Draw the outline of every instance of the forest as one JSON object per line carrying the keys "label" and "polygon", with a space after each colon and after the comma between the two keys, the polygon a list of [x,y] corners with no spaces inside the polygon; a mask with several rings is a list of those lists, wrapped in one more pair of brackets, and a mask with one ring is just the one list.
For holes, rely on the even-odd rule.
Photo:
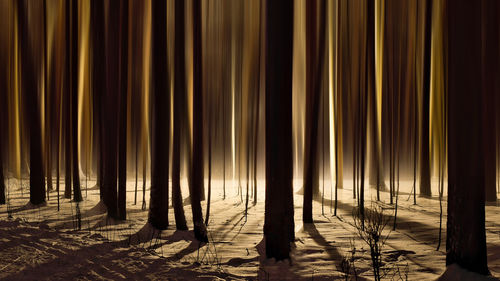
{"label": "forest", "polygon": [[0,0],[0,280],[500,280],[500,273],[500,0],[11,0]]}

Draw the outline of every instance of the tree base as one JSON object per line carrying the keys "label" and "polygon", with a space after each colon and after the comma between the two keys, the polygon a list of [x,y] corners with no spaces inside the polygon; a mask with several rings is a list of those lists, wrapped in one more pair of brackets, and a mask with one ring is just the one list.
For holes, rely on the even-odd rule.
{"label": "tree base", "polygon": [[482,275],[474,272],[468,271],[467,270],[462,268],[458,265],[457,264],[453,264],[448,266],[446,270],[437,280],[440,281],[485,281],[500,280],[494,277]]}

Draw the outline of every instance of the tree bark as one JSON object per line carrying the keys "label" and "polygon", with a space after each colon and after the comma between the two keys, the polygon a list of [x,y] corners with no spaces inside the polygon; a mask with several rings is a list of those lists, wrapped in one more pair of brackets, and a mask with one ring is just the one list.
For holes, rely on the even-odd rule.
{"label": "tree bark", "polygon": [[78,63],[79,56],[78,55],[78,2],[75,0],[72,0],[66,3],[71,5],[70,12],[71,10],[71,30],[70,51],[71,77],[70,81],[71,89],[71,140],[73,169],[73,173],[72,177],[73,181],[73,199],[75,202],[79,202],[83,200],[82,198],[79,173],[80,171],[79,167],[78,126],[78,74],[79,70]]}
{"label": "tree bark", "polygon": [[204,188],[204,172],[203,149],[203,113],[202,64],[201,47],[202,49],[201,38],[201,0],[193,0],[193,80],[194,85],[193,94],[193,150],[191,192],[191,204],[193,217],[194,231],[196,239],[202,242],[208,242],[206,226],[204,222],[200,200],[201,195]]}
{"label": "tree bark", "polygon": [[[307,93],[306,100],[306,125],[305,144],[304,167],[304,188],[303,219],[304,223],[312,223],[312,201],[314,197],[319,195],[319,178],[318,161],[317,157],[318,153],[318,134],[320,97],[321,95],[321,82],[323,67],[324,48],[325,34],[324,30],[325,22],[325,2],[321,0],[318,4],[316,0],[311,0],[306,2],[306,65],[307,69],[306,76]],[[317,20],[318,15],[320,18],[319,27]],[[318,6],[319,3],[319,15],[318,14]]]}
{"label": "tree bark", "polygon": [[496,121],[495,110],[499,110],[495,106],[495,97],[500,94],[500,83],[498,78],[500,73],[499,64],[499,39],[498,28],[500,25],[498,18],[498,14],[500,11],[498,1],[487,0],[483,0],[482,29],[483,49],[482,60],[483,66],[482,71],[482,89],[485,99],[484,103],[485,105],[484,111],[485,115],[484,122],[486,130],[484,144],[488,151],[485,155],[485,200],[491,202],[496,202],[497,198],[496,181],[497,172],[496,161],[497,150],[496,143]]}
{"label": "tree bark", "polygon": [[265,219],[264,232],[266,247],[266,257],[281,260],[290,258],[290,243],[295,239],[294,230],[293,187],[292,183],[293,173],[292,126],[292,71],[293,49],[293,1],[283,1],[273,0],[267,2],[266,15],[266,93],[266,182]]}
{"label": "tree bark", "polygon": [[168,206],[169,202],[168,193],[169,132],[170,128],[170,99],[168,83],[167,54],[166,27],[166,2],[161,0],[156,0],[152,2],[152,47],[153,93],[152,102],[153,106],[152,135],[152,176],[149,221],[153,226],[161,230],[165,229],[169,226],[168,217]]}
{"label": "tree bark", "polygon": [[103,136],[102,104],[104,100],[106,83],[105,79],[106,77],[105,53],[104,24],[103,3],[98,1],[91,1],[91,20],[92,42],[92,86],[93,94],[94,116],[93,128],[95,137],[95,145],[96,151],[95,158],[97,162],[97,181],[96,183],[99,187],[101,200],[104,200],[106,192],[103,188],[103,171],[105,158],[103,157],[105,144]]}
{"label": "tree bark", "polygon": [[105,24],[108,26],[106,35],[105,46],[106,78],[106,91],[104,94],[101,110],[102,114],[102,129],[103,151],[103,171],[102,180],[104,195],[104,202],[107,207],[109,216],[113,218],[118,218],[118,210],[117,205],[118,199],[117,188],[118,148],[116,144],[118,143],[118,115],[119,107],[117,102],[120,98],[120,56],[119,52],[120,44],[120,40],[119,36],[120,32],[120,2],[110,2],[108,13],[105,17]]}
{"label": "tree bark", "polygon": [[118,111],[119,117],[119,122],[118,155],[118,190],[117,215],[118,219],[125,220],[126,218],[126,197],[127,165],[127,105],[128,99],[127,94],[128,81],[127,83],[128,75],[128,25],[129,5],[128,0],[123,0],[120,4],[120,46],[119,53],[120,57],[119,68],[120,75],[119,82],[119,107]]}
{"label": "tree bark", "polygon": [[447,38],[448,54],[448,118],[449,122],[448,131],[448,204],[446,256],[446,266],[456,263],[467,270],[488,275],[485,227],[485,188],[484,155],[489,152],[490,147],[484,147],[485,133],[488,129],[483,122],[483,117],[490,118],[484,110],[486,93],[477,88],[481,83],[481,7],[482,1],[459,1],[448,1],[448,34]]}
{"label": "tree bark", "polygon": [[[6,203],[5,190],[4,171],[3,168],[3,149],[0,145],[0,205],[2,205]],[[1,132],[0,134],[0,137],[1,138]],[[1,139],[0,142],[1,144]]]}
{"label": "tree bark", "polygon": [[72,116],[71,112],[73,108],[71,101],[73,97],[73,91],[71,81],[73,78],[71,74],[71,64],[72,60],[71,55],[71,32],[72,34],[71,25],[71,1],[67,1],[65,4],[66,12],[66,38],[65,36],[66,44],[66,49],[65,66],[66,70],[64,73],[64,79],[63,86],[65,90],[62,99],[64,103],[63,106],[64,118],[63,123],[64,141],[65,169],[64,167],[65,175],[65,187],[64,198],[71,199],[72,173],[72,164],[73,166],[72,157],[72,133],[71,128],[72,124],[71,120]]}
{"label": "tree bark", "polygon": [[29,24],[27,9],[28,2],[21,0],[17,2],[18,8],[18,16],[20,36],[20,53],[22,61],[21,76],[21,95],[26,102],[23,103],[27,112],[28,122],[30,161],[30,203],[37,205],[45,202],[45,181],[43,167],[41,137],[41,129],[38,88],[34,81],[37,81],[35,73],[35,64],[33,60],[31,46]]}
{"label": "tree bark", "polygon": [[174,65],[174,82],[173,131],[172,160],[172,202],[174,210],[176,225],[177,230],[188,230],[184,211],[180,184],[180,169],[181,141],[182,130],[186,121],[183,119],[185,115],[186,92],[185,63],[185,19],[184,0],[175,0],[175,32]]}
{"label": "tree bark", "polygon": [[430,156],[429,129],[430,121],[429,117],[430,107],[430,86],[431,64],[431,48],[432,26],[432,0],[426,0],[426,4],[424,38],[424,53],[423,80],[424,78],[423,87],[422,113],[421,126],[421,138],[420,142],[421,146],[420,151],[420,196],[431,196],[430,167]]}

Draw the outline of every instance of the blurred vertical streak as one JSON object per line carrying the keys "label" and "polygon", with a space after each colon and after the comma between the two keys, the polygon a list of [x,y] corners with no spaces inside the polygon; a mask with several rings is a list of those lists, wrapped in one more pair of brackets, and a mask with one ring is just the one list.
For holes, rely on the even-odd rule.
{"label": "blurred vertical streak", "polygon": [[294,0],[293,41],[293,54],[292,103],[293,118],[292,122],[293,138],[294,174],[294,178],[301,182],[303,176],[304,158],[304,146],[306,115],[306,59],[306,3],[309,1],[303,0]]}
{"label": "blurred vertical streak", "polygon": [[79,13],[78,0],[71,0],[70,10],[71,10],[70,61],[70,71],[71,79],[70,77],[71,101],[71,141],[72,157],[73,199],[76,202],[83,201],[81,193],[80,174],[79,140],[78,136],[79,128],[79,71],[80,71],[78,59],[79,59],[79,46],[80,42],[78,29],[79,25]]}
{"label": "blurred vertical streak", "polygon": [[88,180],[92,166],[92,145],[93,133],[91,128],[92,116],[92,109],[90,83],[90,28],[90,2],[79,0],[78,3],[78,13],[79,17],[78,26],[78,37],[79,41],[78,50],[78,121],[78,144],[77,149],[80,168],[80,174],[85,175],[85,184],[87,190]]}
{"label": "blurred vertical streak", "polygon": [[334,52],[337,43],[336,36],[336,25],[333,24],[337,21],[336,13],[337,11],[336,6],[338,1],[327,1],[327,14],[328,54],[328,119],[329,141],[330,181],[331,189],[330,193],[331,195],[330,202],[331,200],[330,211],[332,211],[333,205],[333,182],[337,186],[336,179],[337,181],[335,174],[337,169],[336,164],[336,153],[335,149],[336,145],[336,140],[335,135],[336,125],[335,111],[336,111],[334,98],[336,93],[336,85],[337,81],[334,78],[336,74],[337,59]]}
{"label": "blurred vertical streak", "polygon": [[94,134],[95,154],[97,175],[96,184],[100,190],[100,197],[102,201],[107,193],[103,188],[103,168],[105,163],[104,152],[103,123],[101,122],[103,115],[102,109],[105,90],[105,84],[104,37],[104,6],[102,1],[91,1],[91,23],[92,35],[91,39],[92,43],[92,68],[91,72],[92,80],[92,88],[93,118],[92,127]]}
{"label": "blurred vertical streak", "polygon": [[33,81],[36,81],[35,59],[33,58],[32,39],[29,27],[30,21],[27,16],[29,10],[36,8],[31,5],[32,1],[28,3],[23,0],[17,2],[18,6],[18,18],[20,34],[20,47],[22,63],[21,78],[22,87],[21,94],[29,101],[25,104],[28,121],[30,160],[30,171],[29,175],[30,179],[30,202],[35,205],[45,202],[45,181],[43,169],[43,159],[42,155],[40,114],[39,101],[39,90]]}
{"label": "blurred vertical streak", "polygon": [[[118,116],[118,188],[117,217],[122,220],[126,220],[126,192],[127,170],[127,120],[128,112],[127,108],[129,83],[128,81],[130,69],[129,70],[128,56],[129,42],[128,38],[129,34],[128,24],[129,18],[129,0],[124,0],[120,2],[119,47],[119,76],[118,94],[119,106],[117,110]],[[167,163],[167,171],[166,175],[168,179],[168,160]],[[168,184],[167,186],[167,195],[168,193]],[[168,142],[167,144],[167,151],[168,149]]]}
{"label": "blurred vertical streak", "polygon": [[203,109],[204,99],[202,85],[203,85],[202,76],[202,69],[201,20],[201,0],[193,0],[192,6],[193,12],[193,87],[193,131],[192,166],[191,195],[190,193],[195,237],[199,241],[204,242],[208,242],[206,226],[203,220],[203,216],[200,201],[204,187],[204,176],[203,169],[204,165],[203,146]]}
{"label": "blurred vertical streak", "polygon": [[384,61],[383,54],[385,38],[384,40],[385,23],[385,0],[376,0],[375,3],[375,64],[376,96],[375,100],[376,124],[376,146],[378,157],[377,161],[378,166],[377,175],[377,200],[380,200],[380,191],[385,189],[382,148],[382,107],[383,85]]}
{"label": "blurred vertical streak", "polygon": [[150,79],[151,55],[151,0],[145,0],[144,18],[143,27],[144,25],[143,40],[144,44],[142,58],[143,56],[143,64],[142,93],[142,116],[141,118],[142,122],[141,126],[142,130],[142,163],[143,185],[142,209],[145,210],[146,208],[145,192],[146,188],[147,172],[147,165],[149,158],[149,118],[148,111],[149,113]]}
{"label": "blurred vertical streak", "polygon": [[9,83],[8,75],[9,71],[9,65],[8,63],[10,55],[10,45],[11,41],[9,29],[10,25],[10,12],[7,1],[2,1],[0,4],[0,75],[0,148],[0,205],[6,204],[5,187],[5,154],[8,150],[5,149],[7,142],[4,136],[8,136],[7,128],[8,120],[8,112],[7,112],[9,89],[8,83]]}
{"label": "blurred vertical streak", "polygon": [[186,220],[183,207],[181,187],[181,142],[183,139],[184,131],[188,130],[186,114],[187,109],[186,100],[187,100],[186,81],[185,48],[185,6],[183,0],[176,0],[174,3],[175,7],[174,18],[175,31],[174,38],[174,54],[173,59],[174,69],[173,73],[174,77],[173,117],[172,163],[172,202],[175,214],[176,228],[180,230],[187,230]]}
{"label": "blurred vertical streak", "polygon": [[44,62],[43,77],[44,92],[45,102],[44,114],[45,128],[44,132],[45,148],[45,167],[47,186],[47,200],[50,200],[50,192],[53,188],[52,187],[52,178],[51,171],[52,173],[51,160],[51,127],[52,127],[50,115],[51,113],[51,99],[50,93],[48,90],[48,85],[49,78],[48,73],[48,42],[47,38],[48,34],[47,30],[48,26],[47,21],[48,21],[47,4],[47,0],[43,0],[43,44],[44,48],[43,57]]}
{"label": "blurred vertical streak", "polygon": [[10,52],[9,61],[9,78],[8,110],[9,122],[8,126],[9,146],[9,163],[9,169],[13,174],[14,177],[19,179],[21,176],[21,152],[20,129],[20,114],[19,97],[20,93],[19,78],[19,53],[18,24],[16,4],[14,1],[6,1],[3,3],[8,3],[9,21],[8,30],[9,36],[9,48]]}

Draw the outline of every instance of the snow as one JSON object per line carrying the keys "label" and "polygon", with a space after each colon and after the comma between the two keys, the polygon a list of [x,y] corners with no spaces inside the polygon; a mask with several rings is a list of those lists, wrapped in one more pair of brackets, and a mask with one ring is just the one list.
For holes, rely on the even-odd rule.
{"label": "snow", "polygon": [[[343,279],[340,264],[343,256],[350,256],[354,242],[354,264],[359,280],[373,280],[369,248],[358,237],[352,218],[352,206],[357,203],[352,197],[352,190],[347,180],[344,189],[339,190],[338,217],[334,216],[330,206],[330,184],[326,182],[324,216],[320,200],[314,202],[314,225],[302,225],[302,195],[295,194],[295,220],[296,238],[291,255],[291,260],[277,262],[266,258],[262,231],[264,222],[264,193],[263,182],[259,182],[258,202],[254,207],[252,198],[249,204],[248,218],[244,217],[245,204],[230,181],[226,183],[228,197],[222,200],[222,184],[219,180],[213,183],[211,214],[208,226],[210,244],[196,242],[192,231],[176,231],[173,210],[169,211],[170,228],[160,232],[147,223],[147,210],[142,210],[142,184],[139,188],[137,205],[134,205],[134,182],[128,183],[127,200],[127,221],[117,221],[107,218],[105,206],[99,202],[99,191],[90,187],[95,185],[94,181],[83,182],[83,196],[85,200],[79,204],[81,212],[81,230],[75,216],[76,203],[61,198],[61,211],[57,211],[56,191],[52,191],[48,203],[42,206],[29,205],[28,186],[20,190],[18,181],[9,179],[9,213],[6,205],[0,206],[0,279],[13,280],[104,280],[137,279],[160,280],[170,279],[181,280],[199,279],[204,280],[322,280]],[[397,230],[392,231],[392,218],[383,233],[390,235],[383,248],[383,259],[386,279],[435,280],[442,276],[440,280],[468,280],[460,269],[445,266],[446,228],[446,215],[443,219],[443,236],[440,250],[436,252],[439,222],[439,201],[435,198],[417,198],[417,205],[407,198],[412,184],[403,181],[398,206]],[[488,252],[488,266],[493,276],[500,276],[500,208],[495,204],[486,206],[486,229]],[[392,216],[394,206],[389,205],[388,194],[382,191],[382,205],[387,215]],[[192,230],[190,205],[183,206],[189,226]],[[375,190],[366,190],[366,206],[370,206],[370,198],[374,198]],[[187,188],[183,187],[184,199],[188,193]],[[149,182],[145,197],[149,199]],[[446,201],[442,207],[446,214]]]}

